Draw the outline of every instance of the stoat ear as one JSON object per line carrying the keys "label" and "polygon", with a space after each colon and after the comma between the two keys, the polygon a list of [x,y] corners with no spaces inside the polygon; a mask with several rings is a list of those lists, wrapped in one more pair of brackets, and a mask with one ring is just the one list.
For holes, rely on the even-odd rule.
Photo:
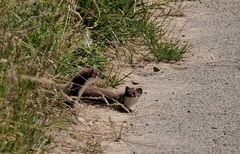
{"label": "stoat ear", "polygon": [[127,85],[125,88],[125,92],[126,92],[130,89],[129,88]]}
{"label": "stoat ear", "polygon": [[92,76],[94,73],[94,68],[91,67],[87,67],[87,72],[89,76]]}
{"label": "stoat ear", "polygon": [[137,88],[136,91],[140,94],[142,94],[143,91],[142,88]]}

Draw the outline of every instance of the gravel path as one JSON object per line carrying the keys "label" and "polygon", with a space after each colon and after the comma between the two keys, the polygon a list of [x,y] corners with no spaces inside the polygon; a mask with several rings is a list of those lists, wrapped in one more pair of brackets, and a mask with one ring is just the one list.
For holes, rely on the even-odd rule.
{"label": "gravel path", "polygon": [[[142,83],[141,85],[145,91],[137,107],[137,111],[127,118],[130,124],[129,129],[123,133],[122,141],[118,142],[112,144],[106,153],[187,153],[240,153],[240,51],[240,0],[201,0],[201,4],[199,1],[188,1],[184,3],[186,7],[184,12],[187,16],[176,19],[179,26],[188,20],[188,24],[184,27],[182,39],[190,42],[193,46],[191,52],[184,61],[174,65],[166,64],[152,64],[145,67],[145,69],[137,71],[133,79]],[[161,72],[152,72],[153,65],[160,68]]]}

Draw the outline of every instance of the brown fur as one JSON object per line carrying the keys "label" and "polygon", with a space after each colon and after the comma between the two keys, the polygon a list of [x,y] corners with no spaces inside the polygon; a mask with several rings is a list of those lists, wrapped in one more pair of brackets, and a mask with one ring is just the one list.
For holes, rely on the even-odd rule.
{"label": "brown fur", "polygon": [[78,96],[79,90],[83,87],[86,82],[92,78],[97,79],[103,79],[105,76],[98,70],[91,67],[83,67],[80,71],[78,75],[77,75],[72,79],[71,84],[66,86],[65,92],[70,96]]}
{"label": "brown fur", "polygon": [[125,92],[116,91],[104,88],[100,88],[95,86],[90,86],[86,88],[82,95],[83,98],[89,97],[89,98],[93,97],[101,99],[102,98],[106,98],[109,103],[111,103],[115,101],[118,101],[119,97],[125,94],[123,93]]}

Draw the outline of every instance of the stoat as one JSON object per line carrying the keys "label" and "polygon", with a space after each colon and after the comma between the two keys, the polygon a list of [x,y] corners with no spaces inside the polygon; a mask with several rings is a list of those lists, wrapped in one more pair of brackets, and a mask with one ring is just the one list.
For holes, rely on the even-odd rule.
{"label": "stoat", "polygon": [[[91,102],[97,102],[95,101],[101,102],[105,101],[105,103],[114,104],[112,103],[118,102],[128,109],[129,111],[133,111],[133,107],[137,102],[142,93],[142,89],[140,88],[131,88],[127,86],[124,91],[118,92],[120,91],[115,91],[104,88],[100,88],[95,86],[90,85],[97,80],[95,79],[102,79],[105,77],[100,71],[90,67],[85,67],[80,70],[79,74],[72,79],[71,84],[71,85],[66,86],[65,91],[66,94],[70,96],[75,96],[84,101]],[[73,106],[74,102],[67,102],[68,106]]]}
{"label": "stoat", "polygon": [[137,102],[143,91],[142,92],[142,88],[131,88],[127,86],[126,86],[124,91],[115,91],[103,88],[101,88],[94,86],[89,86],[82,92],[82,96],[81,97],[83,101],[92,102],[92,101],[96,102],[96,101],[92,100],[96,98],[99,100],[97,102],[100,103],[107,103],[112,104],[116,102],[117,102],[124,105],[124,107],[125,107],[131,112],[134,110],[133,107]]}

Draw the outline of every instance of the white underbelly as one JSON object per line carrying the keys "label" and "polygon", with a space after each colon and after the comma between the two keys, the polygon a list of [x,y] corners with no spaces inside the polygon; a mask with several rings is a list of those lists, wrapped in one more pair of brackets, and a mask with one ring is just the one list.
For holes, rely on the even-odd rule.
{"label": "white underbelly", "polygon": [[139,98],[140,97],[126,97],[124,103],[123,103],[125,107],[128,107],[126,108],[131,109],[137,102]]}

